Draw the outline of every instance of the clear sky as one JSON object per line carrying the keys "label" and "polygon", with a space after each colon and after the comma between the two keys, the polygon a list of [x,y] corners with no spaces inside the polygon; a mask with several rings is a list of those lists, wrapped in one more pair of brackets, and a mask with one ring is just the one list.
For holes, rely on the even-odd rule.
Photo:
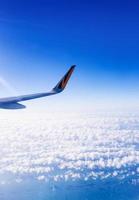
{"label": "clear sky", "polygon": [[139,108],[139,2],[134,0],[130,1],[118,0],[95,0],[97,1],[89,0],[69,0],[15,0],[0,0],[0,84],[1,96],[7,96],[17,94],[25,94],[37,92],[46,91],[52,88],[71,65],[76,63],[77,67],[65,93],[44,99],[36,100],[26,104],[32,107],[44,107],[49,110],[58,108],[61,110],[63,108],[72,110],[74,108],[81,110],[96,108]]}

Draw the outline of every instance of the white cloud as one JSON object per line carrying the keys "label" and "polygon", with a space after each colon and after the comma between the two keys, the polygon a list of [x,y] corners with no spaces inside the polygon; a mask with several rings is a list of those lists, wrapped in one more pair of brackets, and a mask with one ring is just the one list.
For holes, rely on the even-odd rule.
{"label": "white cloud", "polygon": [[23,176],[30,175],[39,180],[43,181],[51,179],[55,181],[62,180],[68,180],[85,179],[83,180],[102,178],[100,179],[105,179],[109,177],[124,178],[128,176],[134,176],[138,173],[139,169],[139,115],[134,115],[130,116],[130,114],[122,115],[115,114],[107,115],[71,114],[40,114],[42,113],[30,114],[22,111],[19,115],[18,113],[6,114],[0,115],[0,159],[0,175],[7,174],[19,175],[17,180],[22,180]]}

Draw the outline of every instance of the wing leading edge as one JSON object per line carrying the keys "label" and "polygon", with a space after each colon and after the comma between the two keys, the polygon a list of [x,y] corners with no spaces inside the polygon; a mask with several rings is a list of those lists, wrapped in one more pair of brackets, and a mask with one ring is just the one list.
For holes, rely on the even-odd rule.
{"label": "wing leading edge", "polygon": [[0,98],[0,108],[7,109],[18,109],[25,108],[25,106],[21,104],[17,103],[20,102],[34,99],[48,96],[57,94],[63,91],[65,88],[74,70],[75,66],[74,64],[73,66],[71,66],[67,73],[64,76],[53,89],[49,92],[39,93],[26,95],[16,96],[14,97]]}

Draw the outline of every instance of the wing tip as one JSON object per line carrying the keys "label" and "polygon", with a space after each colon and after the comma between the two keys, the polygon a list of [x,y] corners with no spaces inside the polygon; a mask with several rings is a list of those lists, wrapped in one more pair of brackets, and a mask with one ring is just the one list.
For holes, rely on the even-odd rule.
{"label": "wing tip", "polygon": [[62,92],[65,88],[74,70],[76,66],[77,65],[72,65],[65,75],[64,76],[53,89],[54,90],[57,92]]}
{"label": "wing tip", "polygon": [[75,69],[76,65],[72,65],[70,69],[72,68]]}

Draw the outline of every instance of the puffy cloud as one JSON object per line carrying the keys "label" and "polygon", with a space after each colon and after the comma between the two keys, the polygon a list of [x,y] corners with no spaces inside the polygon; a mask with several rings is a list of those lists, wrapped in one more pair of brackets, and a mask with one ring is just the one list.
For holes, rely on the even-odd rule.
{"label": "puffy cloud", "polygon": [[42,113],[30,114],[22,111],[20,114],[15,113],[11,114],[5,114],[0,116],[0,159],[0,175],[9,174],[17,176],[16,180],[21,181],[23,176],[31,176],[38,180],[43,181],[51,179],[55,181],[62,180],[74,180],[81,179],[85,180],[92,179],[106,179],[109,177],[114,177],[122,179],[131,176],[135,178],[139,172],[139,115],[121,114],[99,114],[93,115],[86,113],[82,114],[80,113],[76,114],[72,113],[64,114],[60,113],[56,114],[40,114]]}

